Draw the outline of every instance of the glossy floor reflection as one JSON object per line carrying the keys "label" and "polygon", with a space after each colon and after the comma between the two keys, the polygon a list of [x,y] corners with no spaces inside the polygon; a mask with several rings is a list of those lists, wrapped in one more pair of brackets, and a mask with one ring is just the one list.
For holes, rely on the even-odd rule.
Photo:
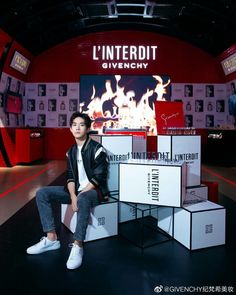
{"label": "glossy floor reflection", "polygon": [[[72,235],[60,222],[60,207],[55,208],[58,224],[58,231],[62,245],[61,249],[40,255],[32,256],[26,254],[25,249],[30,245],[38,241],[42,234],[41,227],[34,198],[3,224],[0,231],[1,294],[43,295],[54,294],[80,294],[85,295],[90,294],[121,295],[143,295],[156,294],[153,289],[157,286],[191,286],[195,287],[208,286],[235,287],[236,239],[236,221],[235,217],[236,211],[236,203],[221,192],[219,202],[227,208],[227,226],[226,245],[199,250],[191,252],[174,240],[145,249],[142,256],[140,249],[121,237],[114,237],[86,243],[84,259],[82,267],[74,271],[68,271],[65,264],[71,249],[67,246],[73,239]],[[60,176],[52,184],[60,184],[64,181]],[[162,294],[178,294],[174,292],[166,292]]]}
{"label": "glossy floor reflection", "polygon": [[10,168],[0,168],[0,225],[13,215],[21,208],[30,200],[35,196],[36,190],[43,186],[50,184],[51,182],[65,171],[66,165],[65,161],[49,161],[51,162],[40,163],[30,166],[17,166]]}

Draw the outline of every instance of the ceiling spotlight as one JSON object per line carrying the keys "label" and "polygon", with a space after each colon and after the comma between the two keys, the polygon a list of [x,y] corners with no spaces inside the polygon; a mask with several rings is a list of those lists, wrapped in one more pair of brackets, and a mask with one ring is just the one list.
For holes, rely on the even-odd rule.
{"label": "ceiling spotlight", "polygon": [[146,18],[152,18],[153,16],[154,8],[155,4],[151,2],[147,1],[145,3],[143,17]]}
{"label": "ceiling spotlight", "polygon": [[109,18],[117,18],[118,16],[116,4],[115,2],[110,2],[112,3],[107,3],[108,15]]}
{"label": "ceiling spotlight", "polygon": [[182,6],[179,12],[178,16],[182,16],[183,15],[183,11],[187,8],[184,6]]}

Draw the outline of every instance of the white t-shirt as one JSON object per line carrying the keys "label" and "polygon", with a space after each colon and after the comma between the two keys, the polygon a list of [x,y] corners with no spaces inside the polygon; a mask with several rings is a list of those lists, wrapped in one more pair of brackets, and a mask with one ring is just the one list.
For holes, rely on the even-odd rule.
{"label": "white t-shirt", "polygon": [[84,189],[87,185],[89,182],[88,178],[87,177],[86,171],[85,171],[82,159],[82,155],[81,153],[82,147],[78,146],[77,153],[77,158],[78,174],[78,178],[80,186],[79,185],[78,191],[80,191]]}

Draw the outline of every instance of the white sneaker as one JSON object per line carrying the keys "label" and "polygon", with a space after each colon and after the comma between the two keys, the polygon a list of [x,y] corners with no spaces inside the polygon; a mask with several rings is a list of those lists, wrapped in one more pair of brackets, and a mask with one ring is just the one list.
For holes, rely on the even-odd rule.
{"label": "white sneaker", "polygon": [[46,237],[42,237],[39,243],[36,244],[28,248],[27,248],[26,252],[29,254],[39,254],[48,251],[52,250],[56,250],[60,248],[60,241],[57,240],[53,241],[50,240]]}
{"label": "white sneaker", "polygon": [[74,244],[70,244],[69,247],[72,247],[69,258],[68,259],[66,264],[68,269],[75,269],[79,267],[82,263],[83,252],[83,248],[78,246],[79,245],[72,243]]}

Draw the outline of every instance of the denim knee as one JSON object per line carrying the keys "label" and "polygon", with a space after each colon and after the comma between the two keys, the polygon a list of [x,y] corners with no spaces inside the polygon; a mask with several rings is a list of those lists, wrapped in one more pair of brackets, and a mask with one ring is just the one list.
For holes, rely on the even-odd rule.
{"label": "denim knee", "polygon": [[86,193],[82,193],[78,196],[78,200],[77,203],[78,207],[84,207],[89,205],[89,201],[87,197],[86,199]]}
{"label": "denim knee", "polygon": [[46,189],[47,188],[42,187],[44,188],[40,188],[36,193],[36,201],[37,203],[46,199],[47,198]]}

